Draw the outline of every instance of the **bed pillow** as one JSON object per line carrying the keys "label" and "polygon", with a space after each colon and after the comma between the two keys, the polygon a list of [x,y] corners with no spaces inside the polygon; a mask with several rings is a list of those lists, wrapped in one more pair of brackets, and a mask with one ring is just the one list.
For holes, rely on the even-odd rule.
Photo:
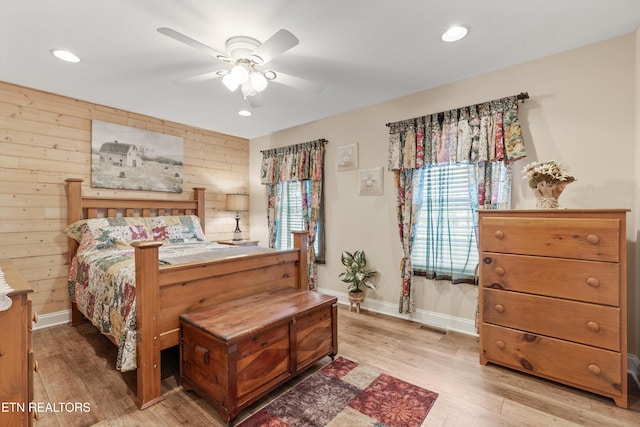
{"label": "bed pillow", "polygon": [[138,217],[118,217],[114,218],[104,218],[86,219],[80,220],[66,227],[65,232],[69,237],[77,241],[80,245],[78,251],[80,253],[90,250],[97,250],[119,246],[128,246],[132,241],[150,240],[150,231],[144,218]]}
{"label": "bed pillow", "polygon": [[145,218],[153,239],[157,241],[163,241],[171,243],[187,243],[201,241],[205,241],[206,239],[198,217],[194,215],[186,215],[182,216],[169,216],[149,217]]}

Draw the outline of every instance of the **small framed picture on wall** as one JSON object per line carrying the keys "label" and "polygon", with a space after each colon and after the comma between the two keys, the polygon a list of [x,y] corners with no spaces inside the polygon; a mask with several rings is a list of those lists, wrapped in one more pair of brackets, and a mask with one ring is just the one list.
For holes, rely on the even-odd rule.
{"label": "small framed picture on wall", "polygon": [[383,195],[383,170],[382,166],[377,168],[369,169],[359,171],[359,186],[360,190],[359,194],[362,196],[373,195]]}
{"label": "small framed picture on wall", "polygon": [[349,145],[337,147],[336,161],[337,165],[337,170],[342,171],[353,170],[358,168],[358,147],[357,143]]}

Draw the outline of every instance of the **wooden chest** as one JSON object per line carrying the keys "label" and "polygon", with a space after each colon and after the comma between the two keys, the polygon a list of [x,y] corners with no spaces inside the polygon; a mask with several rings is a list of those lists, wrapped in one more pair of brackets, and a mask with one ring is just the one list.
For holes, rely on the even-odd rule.
{"label": "wooden chest", "polygon": [[314,292],[290,288],[285,288],[228,302],[201,311],[180,315],[181,345],[181,384],[186,389],[193,389],[213,405],[225,422],[232,422],[241,410],[280,385],[303,371],[325,356],[334,356],[337,352],[337,299]]}
{"label": "wooden chest", "polygon": [[612,398],[618,406],[627,407],[626,224],[626,210],[605,210],[479,211],[480,270],[479,303],[480,363],[493,362]]}

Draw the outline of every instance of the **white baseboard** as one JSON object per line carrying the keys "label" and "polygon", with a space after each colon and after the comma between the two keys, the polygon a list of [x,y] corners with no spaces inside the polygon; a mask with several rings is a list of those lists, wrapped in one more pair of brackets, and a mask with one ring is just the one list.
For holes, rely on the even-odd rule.
{"label": "white baseboard", "polygon": [[71,318],[70,316],[71,310],[64,310],[62,311],[40,315],[38,315],[38,322],[32,324],[32,329],[36,330],[69,323]]}
{"label": "white baseboard", "polygon": [[[398,305],[386,302],[370,299],[366,299],[361,303],[361,307],[371,311],[391,316],[414,321],[439,329],[454,331],[470,335],[477,336],[475,325],[475,321],[420,309],[411,314],[402,314],[398,313]],[[348,294],[327,289],[321,288],[317,289],[321,293],[337,297],[339,302],[343,304],[349,305]]]}

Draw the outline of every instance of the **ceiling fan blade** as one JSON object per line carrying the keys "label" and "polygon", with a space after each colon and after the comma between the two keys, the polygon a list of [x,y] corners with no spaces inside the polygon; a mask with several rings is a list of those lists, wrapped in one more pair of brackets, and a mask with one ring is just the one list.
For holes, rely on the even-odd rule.
{"label": "ceiling fan blade", "polygon": [[299,40],[289,31],[281,29],[270,38],[260,45],[252,54],[252,58],[259,59],[255,61],[260,64],[263,64],[268,62],[292,48],[299,44]]}
{"label": "ceiling fan blade", "polygon": [[186,78],[173,81],[173,83],[180,85],[183,84],[190,84],[197,83],[208,80],[221,77],[222,75],[220,70],[214,71],[201,74]]}
{"label": "ceiling fan blade", "polygon": [[324,89],[324,85],[294,76],[287,74],[279,72],[273,72],[276,76],[272,81],[281,84],[317,94],[320,94]]}
{"label": "ceiling fan blade", "polygon": [[156,30],[162,34],[187,45],[203,52],[220,60],[224,61],[229,62],[227,55],[220,52],[189,37],[170,28],[161,27]]}
{"label": "ceiling fan blade", "polygon": [[258,93],[254,95],[249,97],[248,98],[249,104],[252,108],[256,108],[261,107],[265,104],[263,104],[263,99],[261,93]]}

